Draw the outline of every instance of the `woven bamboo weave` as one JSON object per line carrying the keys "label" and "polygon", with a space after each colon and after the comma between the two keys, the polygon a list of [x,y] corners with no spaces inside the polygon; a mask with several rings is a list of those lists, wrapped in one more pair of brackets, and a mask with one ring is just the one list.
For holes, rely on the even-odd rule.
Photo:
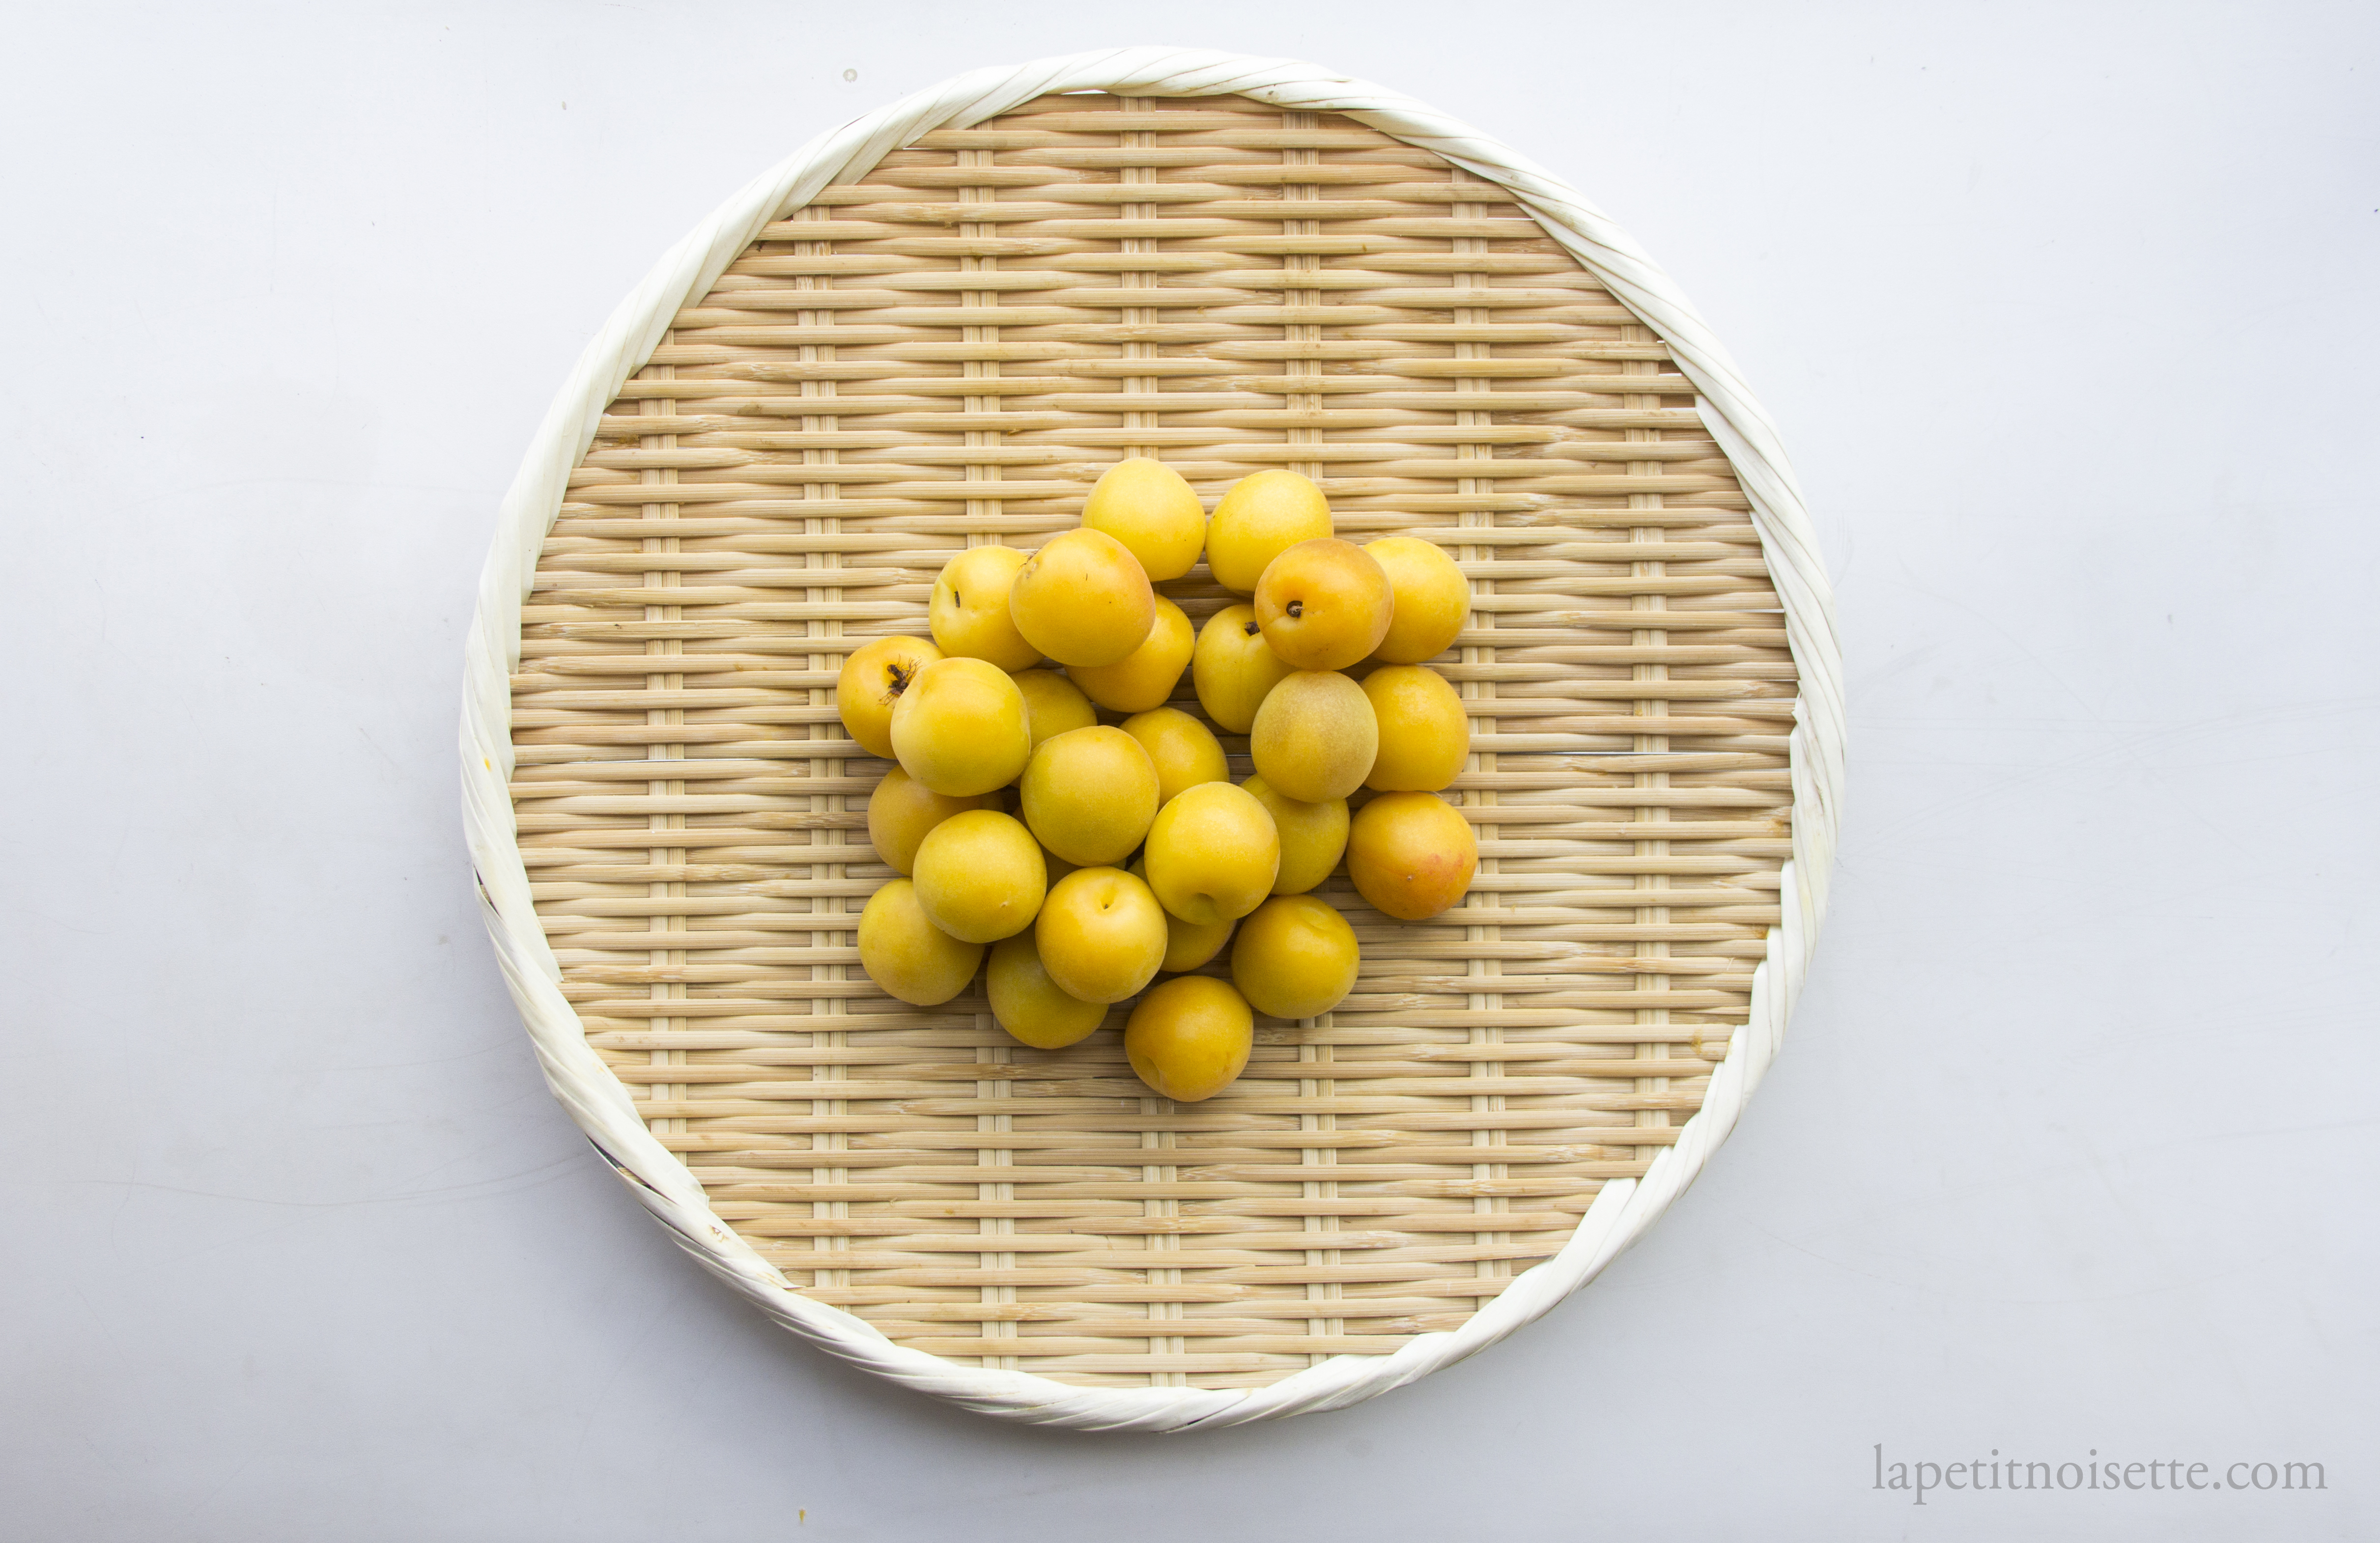
{"label": "woven bamboo weave", "polygon": [[[1349,115],[1237,96],[1074,91],[918,135],[768,221],[666,327],[599,416],[535,555],[510,678],[511,822],[561,999],[650,1137],[685,1165],[710,1215],[799,1298],[845,1310],[902,1350],[1079,1388],[1239,1390],[1451,1333],[1571,1241],[1592,1207],[1633,1191],[1695,1114],[1749,1023],[1793,857],[1798,666],[1751,497],[1671,348],[1497,181]],[[1304,1024],[1262,1019],[1246,1075],[1207,1104],[1174,1106],[1132,1076],[1117,1027],[1059,1052],[1015,1045],[975,990],[931,1010],[891,1000],[858,967],[853,929],[886,869],[868,845],[864,807],[885,766],[847,739],[832,691],[843,656],[875,636],[924,632],[931,581],[953,553],[993,541],[1028,549],[1074,524],[1098,474],[1131,455],[1162,457],[1208,501],[1250,471],[1287,466],[1321,483],[1343,537],[1415,533],[1441,544],[1473,580],[1473,614],[1439,668],[1470,707],[1474,754],[1449,793],[1479,835],[1480,873],[1464,905],[1421,925],[1384,918],[1337,876],[1317,893],[1347,914],[1364,950],[1361,979],[1339,1010]],[[1197,622],[1232,600],[1201,567],[1161,587]],[[1224,735],[1234,779],[1248,775],[1245,738]]]}

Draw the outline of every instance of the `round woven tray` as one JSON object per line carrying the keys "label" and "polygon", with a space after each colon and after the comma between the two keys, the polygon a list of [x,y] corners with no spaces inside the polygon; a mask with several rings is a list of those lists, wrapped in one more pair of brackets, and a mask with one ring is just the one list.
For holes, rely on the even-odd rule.
{"label": "round woven tray", "polygon": [[[1757,409],[1660,273],[1560,183],[1413,103],[1294,64],[1133,50],[963,78],[810,145],[674,251],[583,360],[515,490],[483,598],[464,744],[473,844],[493,932],[558,1095],[688,1248],[806,1335],[866,1365],[993,1412],[1074,1425],[1172,1428],[1345,1403],[1466,1354],[1546,1309],[1633,1238],[1717,1145],[1775,1045],[1818,914],[1840,749],[1832,638],[1798,498]],[[954,551],[1067,529],[1102,468],[1133,455],[1164,458],[1208,500],[1250,471],[1286,466],[1319,481],[1345,537],[1411,532],[1443,545],[1474,580],[1474,614],[1439,667],[1471,705],[1474,755],[1449,794],[1478,832],[1480,872],[1464,905],[1419,926],[1388,921],[1336,877],[1322,888],[1362,940],[1362,978],[1339,1010],[1309,1022],[1262,1021],[1245,1077],[1196,1107],[1149,1096],[1111,1030],[1053,1053],[1016,1045],[974,991],[931,1010],[891,1000],[857,966],[853,928],[886,870],[867,843],[866,797],[885,769],[844,735],[832,689],[844,653],[885,633],[923,633],[931,581]],[[1162,588],[1196,621],[1231,601],[1201,567]]]}

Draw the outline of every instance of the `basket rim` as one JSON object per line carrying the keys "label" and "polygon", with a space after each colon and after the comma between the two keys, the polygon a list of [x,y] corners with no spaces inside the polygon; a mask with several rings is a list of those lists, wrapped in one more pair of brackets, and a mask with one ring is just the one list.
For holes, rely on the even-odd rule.
{"label": "basket rim", "polygon": [[[884,1378],[998,1417],[1084,1429],[1176,1431],[1345,1407],[1469,1356],[1539,1318],[1626,1249],[1691,1183],[1729,1133],[1779,1047],[1824,913],[1836,839],[1845,743],[1841,669],[1831,593],[1807,509],[1773,424],[1691,302],[1646,252],[1565,180],[1492,138],[1410,97],[1303,62],[1198,49],[1140,47],[1094,51],[970,71],[898,100],[815,138],[735,193],[662,257],[582,352],[541,421],[501,506],[467,644],[460,743],[465,832],[490,938],[552,1092],[634,1194],[697,1260],[808,1342]],[[534,907],[513,815],[510,674],[520,660],[520,617],[545,537],[606,407],[651,354],[680,306],[704,294],[763,226],[928,131],[979,123],[1046,94],[1082,90],[1160,98],[1239,94],[1289,110],[1334,112],[1426,150],[1500,186],[1668,346],[1697,392],[1696,411],[1737,473],[1780,602],[1800,681],[1790,742],[1792,855],[1781,870],[1780,918],[1754,973],[1747,1023],[1734,1031],[1701,1106],[1641,1178],[1607,1182],[1560,1253],[1524,1272],[1456,1330],[1419,1335],[1390,1355],[1341,1355],[1257,1389],[1084,1388],[1026,1372],[970,1367],[897,1344],[859,1317],[805,1296],[719,1217],[687,1166],[655,1139],[623,1087],[589,1044]]]}

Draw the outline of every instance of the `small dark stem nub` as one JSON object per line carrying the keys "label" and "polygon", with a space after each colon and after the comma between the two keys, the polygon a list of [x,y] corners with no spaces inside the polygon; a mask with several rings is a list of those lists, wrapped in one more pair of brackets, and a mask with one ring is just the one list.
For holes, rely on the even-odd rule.
{"label": "small dark stem nub", "polygon": [[1257,622],[1252,620],[1245,624],[1244,629],[1246,636],[1253,637],[1257,636],[1260,631],[1260,625]]}
{"label": "small dark stem nub", "polygon": [[1303,604],[1302,601],[1292,600],[1286,607],[1286,613],[1292,619],[1302,618],[1303,611]]}

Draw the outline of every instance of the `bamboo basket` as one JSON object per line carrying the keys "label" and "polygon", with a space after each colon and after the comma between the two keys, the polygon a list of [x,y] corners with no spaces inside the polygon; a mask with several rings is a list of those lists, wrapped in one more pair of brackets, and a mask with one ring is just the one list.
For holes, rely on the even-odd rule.
{"label": "bamboo basket", "polygon": [[[1654,263],[1560,179],[1417,103],[1296,63],[1144,48],[963,76],[820,138],[746,189],[669,255],[590,346],[544,425],[506,504],[471,642],[463,741],[467,821],[491,931],[552,1087],[612,1165],[692,1254],[800,1334],[855,1363],[994,1415],[1089,1428],[1183,1429],[1348,1404],[1470,1354],[1541,1314],[1642,1233],[1724,1136],[1777,1046],[1821,914],[1840,772],[1841,710],[1829,601],[1800,497],[1768,422],[1692,310]],[[841,658],[870,637],[923,632],[930,582],[952,553],[983,541],[1030,547],[1073,524],[1099,472],[1132,454],[1166,459],[1208,500],[1249,471],[1288,466],[1320,482],[1343,536],[1420,533],[1455,554],[1474,584],[1474,614],[1439,667],[1472,707],[1475,753],[1449,796],[1476,826],[1482,862],[1466,904],[1420,926],[1389,922],[1336,877],[1322,889],[1361,937],[1362,978],[1338,1011],[1308,1022],[1265,1021],[1243,1080],[1196,1107],[1151,1097],[1124,1065],[1117,1027],[1054,1053],[1015,1045],[975,990],[934,1010],[892,1001],[857,966],[853,929],[885,870],[864,832],[866,797],[885,767],[844,737],[832,694]],[[1196,621],[1230,601],[1201,567],[1162,588]]]}

